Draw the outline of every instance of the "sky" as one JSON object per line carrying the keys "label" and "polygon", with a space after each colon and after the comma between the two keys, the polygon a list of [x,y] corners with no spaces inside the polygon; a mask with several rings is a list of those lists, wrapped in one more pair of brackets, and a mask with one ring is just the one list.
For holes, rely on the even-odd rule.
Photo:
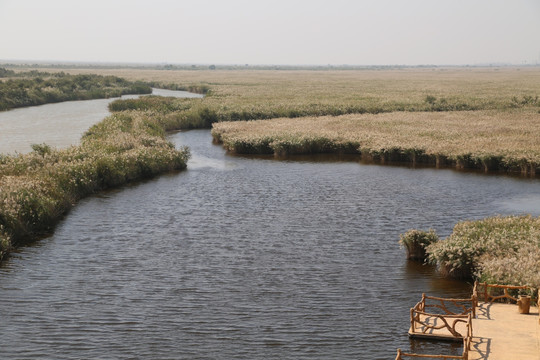
{"label": "sky", "polygon": [[0,0],[0,61],[15,60],[191,64],[370,65],[468,65],[507,63],[522,65],[540,63],[540,0],[283,0],[89,0]]}

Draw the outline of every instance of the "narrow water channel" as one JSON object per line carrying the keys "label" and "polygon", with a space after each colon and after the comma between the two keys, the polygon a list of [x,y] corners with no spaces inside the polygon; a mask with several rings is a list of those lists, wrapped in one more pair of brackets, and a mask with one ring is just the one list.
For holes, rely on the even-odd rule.
{"label": "narrow water channel", "polygon": [[[84,132],[110,114],[108,110],[108,104],[117,98],[103,99],[63,102],[15,109],[0,112],[0,154],[26,153],[31,151],[31,145],[45,143],[54,147],[62,148],[78,144]],[[187,98],[202,97],[202,95],[183,91],[176,91],[154,88],[152,95]],[[139,95],[124,95],[122,99],[139,97]]]}
{"label": "narrow water channel", "polygon": [[399,234],[411,228],[433,228],[445,237],[457,221],[495,215],[529,212],[540,216],[540,204],[527,203],[521,209],[522,199],[540,199],[540,186],[537,180],[481,175],[444,170],[368,165],[353,162],[283,161],[228,156],[220,146],[212,145],[208,129],[172,134],[171,139],[176,145],[189,145],[193,154],[188,170],[85,199],[59,225],[54,235],[16,253],[0,269],[0,352],[2,359],[269,359],[394,359],[397,348],[432,353],[458,353],[461,349],[445,343],[410,342],[407,336],[409,310],[420,298],[422,292],[438,296],[465,296],[471,290],[467,284],[441,279],[432,268],[408,263],[398,244]]}

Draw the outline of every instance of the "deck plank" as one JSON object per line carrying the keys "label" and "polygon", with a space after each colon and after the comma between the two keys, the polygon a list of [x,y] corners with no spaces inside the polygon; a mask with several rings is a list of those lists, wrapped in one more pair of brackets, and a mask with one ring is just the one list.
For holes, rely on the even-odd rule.
{"label": "deck plank", "polygon": [[[427,339],[449,341],[462,342],[464,338],[453,336],[448,329],[444,328],[440,329],[435,329],[427,328],[421,325],[415,325],[415,331],[413,332],[411,327],[409,330],[409,336],[415,338],[422,338]],[[439,317],[433,316],[420,315],[420,320],[425,323],[429,324],[430,326],[439,327],[445,324],[442,321]],[[465,322],[458,322],[456,326],[455,330],[459,333],[463,335],[467,335],[467,330]],[[450,323],[456,319],[452,319],[447,321],[451,322]]]}
{"label": "deck plank", "polygon": [[510,359],[521,360],[540,360],[540,329],[538,307],[531,307],[530,314],[519,314],[517,304],[480,303],[477,312],[477,318],[473,320],[473,331],[472,348],[469,354],[469,360],[506,360]]}

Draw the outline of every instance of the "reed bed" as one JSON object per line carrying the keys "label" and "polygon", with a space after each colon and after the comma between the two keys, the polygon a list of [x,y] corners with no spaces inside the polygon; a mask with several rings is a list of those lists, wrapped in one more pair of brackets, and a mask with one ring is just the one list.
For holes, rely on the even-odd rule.
{"label": "reed bed", "polygon": [[292,120],[284,118],[265,121],[237,122],[226,122],[214,124],[212,133],[215,140],[222,143],[227,150],[243,154],[251,153],[283,155],[331,152],[357,153],[368,159],[379,161],[408,161],[419,163],[454,166],[461,168],[478,168],[488,171],[520,171],[526,174],[540,173],[540,113],[535,110],[519,110],[418,113],[401,112],[373,115],[349,115],[334,117],[309,117]]}
{"label": "reed bed", "polygon": [[[147,94],[152,92],[151,88],[147,83],[129,81],[115,76],[102,76],[93,74],[81,75],[70,75],[62,72],[53,74],[35,71],[15,73],[5,69],[0,68],[0,111],[14,108],[75,100],[85,100],[103,98],[119,97],[126,94]],[[2,76],[8,77],[3,79]]]}
{"label": "reed bed", "polygon": [[464,221],[456,224],[450,236],[442,241],[435,242],[427,246],[428,261],[438,265],[443,273],[456,278],[469,279],[473,277],[479,278],[483,282],[512,285],[526,285],[536,289],[540,289],[540,217],[524,216],[497,216],[475,221]]}
{"label": "reed bed", "polygon": [[33,146],[34,151],[28,154],[11,156],[0,155],[0,259],[13,248],[49,233],[66,212],[81,198],[98,191],[156,175],[164,172],[185,169],[190,152],[186,149],[178,150],[163,138],[165,128],[154,119],[141,112],[125,112],[110,116],[90,129],[83,137],[81,145],[62,150],[52,149],[44,144]]}
{"label": "reed bed", "polygon": [[[27,236],[43,232],[82,195],[169,169],[184,167],[188,152],[174,150],[162,137],[165,131],[213,126],[212,135],[230,151],[282,155],[327,152],[354,153],[375,161],[407,161],[462,168],[480,168],[486,171],[517,171],[531,175],[540,173],[540,68],[454,68],[317,71],[307,70],[273,71],[207,70],[75,69],[47,69],[47,71],[121,76],[128,79],[206,93],[203,99],[148,98],[114,102],[110,109],[116,113],[89,131],[80,147],[59,151],[37,146],[32,154],[0,158],[0,197],[0,246],[5,250]],[[508,265],[499,257],[487,258],[477,265],[483,276],[501,278],[500,271]],[[74,190],[67,195],[61,191],[63,186]],[[531,255],[530,264],[537,264],[537,257]]]}
{"label": "reed bed", "polygon": [[206,98],[192,101],[200,110],[210,117],[201,117],[199,123],[188,114],[176,113],[176,117],[187,117],[186,123],[191,127],[208,127],[212,122],[263,119],[282,117],[297,118],[295,117],[372,113],[370,114],[401,111],[417,112],[483,110],[498,110],[512,108],[539,107],[540,103],[537,97],[540,93],[540,68],[447,68],[411,69],[379,70],[375,69],[330,71],[298,70],[283,71],[277,70],[204,70],[177,70],[107,69],[61,69],[73,73],[97,72],[104,75],[115,75],[134,80],[167,84],[174,83],[180,88],[206,89]]}

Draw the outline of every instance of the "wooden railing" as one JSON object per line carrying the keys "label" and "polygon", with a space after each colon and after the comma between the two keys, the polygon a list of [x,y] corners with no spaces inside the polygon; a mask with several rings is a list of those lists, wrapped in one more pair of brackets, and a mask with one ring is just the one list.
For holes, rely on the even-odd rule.
{"label": "wooden railing", "polygon": [[[526,290],[531,288],[527,286],[502,285],[482,283],[474,282],[473,294],[476,290],[477,296],[486,302],[507,301],[512,301],[517,302],[519,299],[509,294],[508,290]],[[497,295],[493,295],[491,289],[502,289],[503,293]]]}
{"label": "wooden railing", "polygon": [[[416,310],[413,308],[411,311],[411,330],[412,334],[420,334],[416,329],[421,329],[421,333],[425,335],[428,331],[443,330],[447,330],[451,337],[462,338],[466,335],[462,334],[456,330],[456,326],[462,322],[466,326],[469,315],[444,315],[427,313]],[[428,319],[432,321],[422,320],[422,318]],[[437,322],[433,319],[439,320]]]}
{"label": "wooden railing", "polygon": [[[475,313],[474,306],[476,301],[472,298],[468,299],[451,299],[432,297],[422,294],[422,300],[415,305],[410,311],[410,315],[411,335],[418,334],[426,334],[429,332],[431,335],[436,336],[435,331],[440,330],[439,334],[443,334],[447,331],[451,337],[460,338],[466,337],[466,334],[461,334],[456,329],[457,325],[463,323],[466,327],[469,321],[470,315]],[[462,309],[462,312],[455,312],[448,309],[448,303]],[[441,309],[445,314],[439,314],[426,311],[426,308]],[[426,303],[426,300],[434,300],[438,302],[435,304]]]}
{"label": "wooden railing", "polygon": [[[476,310],[475,308],[477,304],[476,298],[474,295],[470,298],[466,299],[462,299],[444,298],[429,296],[422,294],[422,298],[421,303],[423,303],[422,311],[426,311],[427,308],[439,309],[447,315],[465,315],[472,312],[473,318],[476,316]],[[434,301],[434,304],[430,303]]]}
{"label": "wooden railing", "polygon": [[455,359],[468,360],[468,356],[470,349],[471,351],[473,333],[472,328],[472,316],[470,312],[467,316],[466,333],[463,337],[463,350],[462,355],[433,355],[423,354],[405,353],[398,349],[397,354],[395,360],[404,360],[404,358],[426,358],[447,360],[448,359]]}
{"label": "wooden railing", "polygon": [[[405,353],[398,349],[395,360],[403,360],[407,358],[423,358],[449,360],[450,359],[458,359],[467,360],[469,352],[472,346],[473,331],[472,324],[472,319],[476,317],[476,309],[478,306],[478,300],[481,299],[485,302],[503,301],[512,302],[516,302],[520,300],[512,295],[508,291],[532,289],[527,286],[499,285],[475,282],[470,299],[461,299],[441,298],[429,296],[422,294],[422,300],[415,305],[410,311],[410,319],[411,326],[410,335],[419,334],[425,334],[429,331],[439,330],[446,331],[451,335],[447,338],[459,338],[463,339],[463,352],[461,356],[455,355],[436,355]],[[465,330],[463,335],[456,330],[456,325],[460,323],[465,323]],[[435,309],[443,314],[437,314],[427,312],[426,309]],[[493,294],[494,290],[489,289],[502,289],[502,294]],[[538,291],[538,305],[540,309],[540,288]],[[449,306],[458,309],[458,311],[451,310]],[[430,319],[425,321],[421,319]],[[438,323],[442,325],[434,325]]]}
{"label": "wooden railing", "polygon": [[468,356],[470,349],[471,351],[473,334],[472,319],[473,318],[470,313],[469,316],[467,324],[467,333],[463,340],[463,352],[462,356],[464,360],[468,360]]}

